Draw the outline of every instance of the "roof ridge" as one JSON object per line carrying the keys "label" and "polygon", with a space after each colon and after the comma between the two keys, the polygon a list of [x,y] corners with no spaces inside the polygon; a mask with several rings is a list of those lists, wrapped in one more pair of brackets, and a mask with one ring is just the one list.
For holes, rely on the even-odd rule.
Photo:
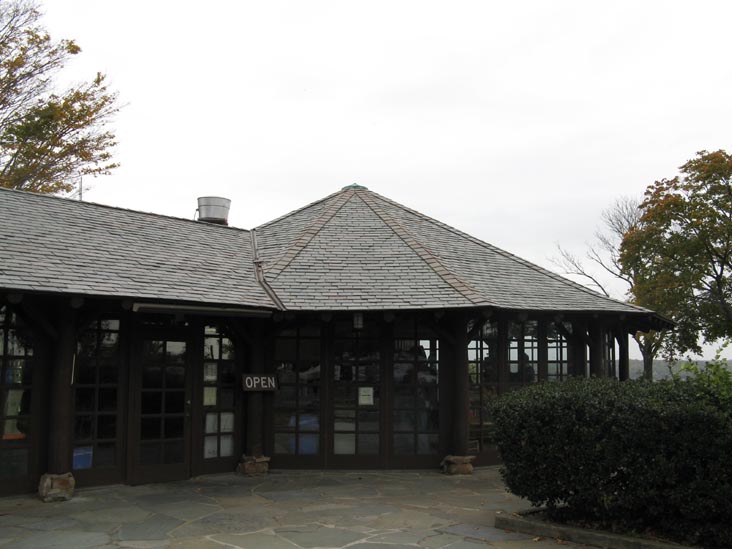
{"label": "roof ridge", "polygon": [[609,297],[601,294],[590,289],[583,285],[573,281],[551,271],[475,237],[458,229],[410,208],[372,191],[367,191],[371,194],[381,200],[401,209],[413,214],[426,221],[438,226],[507,258],[515,261],[529,268],[579,290],[583,291],[597,297],[634,308],[641,312],[652,312],[652,311],[634,304]]}
{"label": "roof ridge", "polygon": [[126,212],[159,218],[194,223],[198,226],[204,227],[214,227],[219,229],[232,230],[243,232],[250,232],[250,230],[244,228],[207,222],[151,212],[93,202],[75,200],[70,198],[14,189],[4,188],[0,187],[0,192],[6,192],[36,199],[45,200],[52,200],[77,205],[74,207],[93,207],[104,208],[122,212]]}
{"label": "roof ridge", "polygon": [[322,229],[353,196],[356,191],[351,190],[347,191],[340,191],[331,196],[339,197],[332,204],[328,205],[324,212],[317,218],[306,226],[278,259],[274,262],[270,268],[266,269],[266,274],[273,279],[277,278],[282,272]]}
{"label": "roof ridge", "polygon": [[441,278],[468,300],[477,305],[495,305],[463,279],[453,272],[432,252],[413,235],[410,231],[372,201],[368,192],[363,192],[359,189],[354,192],[364,203],[368,207],[400,238]]}

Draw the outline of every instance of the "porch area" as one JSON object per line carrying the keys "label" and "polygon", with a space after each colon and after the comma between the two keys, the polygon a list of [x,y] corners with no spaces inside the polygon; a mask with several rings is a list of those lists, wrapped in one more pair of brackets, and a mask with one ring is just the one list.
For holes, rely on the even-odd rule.
{"label": "porch area", "polygon": [[[378,549],[407,547],[466,549],[491,547],[540,549],[559,546],[555,540],[534,540],[530,537],[493,528],[496,511],[512,511],[527,508],[527,503],[505,492],[497,467],[477,468],[473,476],[447,476],[434,471],[282,471],[259,477],[247,477],[231,474],[208,475],[183,481],[137,486],[119,485],[81,489],[71,501],[45,505],[33,496],[0,498],[0,546],[18,548],[57,547],[119,547],[196,549],[249,548],[302,549],[320,547],[362,549]],[[577,547],[562,541],[562,547]]]}

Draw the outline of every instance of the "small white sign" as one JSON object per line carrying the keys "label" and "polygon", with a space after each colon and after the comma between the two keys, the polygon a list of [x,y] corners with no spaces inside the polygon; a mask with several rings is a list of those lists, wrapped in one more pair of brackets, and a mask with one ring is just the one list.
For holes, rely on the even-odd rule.
{"label": "small white sign", "polygon": [[373,391],[373,387],[359,387],[358,397],[358,401],[359,405],[374,405]]}

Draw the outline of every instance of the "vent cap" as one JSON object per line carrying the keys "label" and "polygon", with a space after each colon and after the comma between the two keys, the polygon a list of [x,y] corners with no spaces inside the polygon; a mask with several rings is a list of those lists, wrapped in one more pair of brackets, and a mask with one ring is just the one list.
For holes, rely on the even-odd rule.
{"label": "vent cap", "polygon": [[228,216],[231,203],[230,199],[219,197],[208,196],[208,197],[198,197],[198,220],[204,222],[213,223],[223,225],[228,225]]}

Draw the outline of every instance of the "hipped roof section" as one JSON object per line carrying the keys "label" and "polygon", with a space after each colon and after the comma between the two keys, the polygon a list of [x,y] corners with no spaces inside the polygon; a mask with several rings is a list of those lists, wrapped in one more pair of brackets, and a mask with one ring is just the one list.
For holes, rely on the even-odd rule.
{"label": "hipped roof section", "polygon": [[651,313],[646,309],[611,299],[420,213],[405,207],[361,186],[351,185],[334,194],[255,229],[257,246],[265,278],[287,309],[306,310],[434,309],[439,308],[482,307],[513,310],[633,313]]}
{"label": "hipped roof section", "polygon": [[219,304],[229,306],[271,309],[276,307],[256,278],[250,232],[216,225],[30,193],[0,189],[0,288],[20,291],[58,293],[172,302]]}
{"label": "hipped roof section", "polygon": [[307,311],[485,308],[510,310],[615,313],[650,316],[651,311],[608,298],[355,184],[251,231],[0,188],[0,287],[6,290],[89,295],[189,303]]}

